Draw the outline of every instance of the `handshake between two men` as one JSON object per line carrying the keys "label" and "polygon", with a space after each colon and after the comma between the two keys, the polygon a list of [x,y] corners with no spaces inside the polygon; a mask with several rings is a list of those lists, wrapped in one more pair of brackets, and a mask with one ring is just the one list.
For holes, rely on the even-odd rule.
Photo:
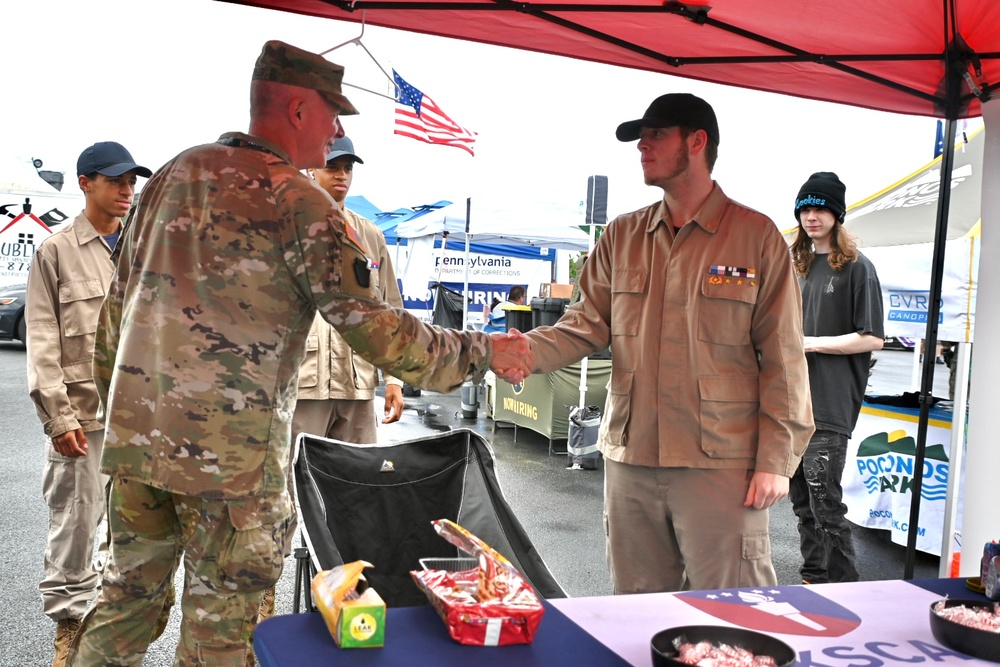
{"label": "handshake between two men", "polygon": [[530,340],[522,333],[516,329],[511,329],[504,333],[491,333],[493,353],[490,363],[490,368],[497,377],[511,384],[518,384],[534,371],[534,360]]}

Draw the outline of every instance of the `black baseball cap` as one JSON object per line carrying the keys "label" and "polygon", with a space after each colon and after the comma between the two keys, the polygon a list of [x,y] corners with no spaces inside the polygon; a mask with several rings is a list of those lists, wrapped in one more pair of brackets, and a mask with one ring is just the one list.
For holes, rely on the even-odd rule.
{"label": "black baseball cap", "polygon": [[149,178],[152,174],[150,169],[137,165],[125,147],[116,142],[108,141],[106,142],[99,142],[85,149],[78,158],[77,169],[78,176],[97,173],[107,176],[116,177],[133,170],[142,177]]}
{"label": "black baseball cap", "polygon": [[678,126],[684,126],[704,130],[710,138],[718,145],[720,140],[718,122],[713,108],[704,100],[692,94],[686,93],[669,93],[656,98],[649,106],[642,118],[620,124],[616,131],[616,137],[623,142],[638,140],[640,128],[664,128]]}

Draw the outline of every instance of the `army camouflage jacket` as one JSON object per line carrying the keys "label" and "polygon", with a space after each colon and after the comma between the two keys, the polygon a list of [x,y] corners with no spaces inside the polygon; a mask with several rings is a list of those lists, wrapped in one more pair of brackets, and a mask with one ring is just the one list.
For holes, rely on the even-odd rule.
{"label": "army camouflage jacket", "polygon": [[101,471],[177,493],[229,500],[282,492],[286,485],[297,376],[310,326],[317,309],[366,360],[410,384],[444,392],[454,390],[468,377],[480,381],[493,350],[487,334],[436,329],[383,302],[371,277],[372,263],[359,237],[344,226],[341,211],[328,194],[295,168],[281,148],[248,134],[229,133],[216,143],[188,149],[163,166],[147,183],[120,243],[115,273],[102,311],[94,358],[94,374],[108,426]]}

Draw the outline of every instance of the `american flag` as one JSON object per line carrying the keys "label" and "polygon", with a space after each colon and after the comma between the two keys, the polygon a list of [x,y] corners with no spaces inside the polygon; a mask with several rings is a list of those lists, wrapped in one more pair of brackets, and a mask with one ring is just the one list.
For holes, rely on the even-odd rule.
{"label": "american flag", "polygon": [[474,156],[474,144],[477,135],[453,121],[432,99],[406,81],[393,69],[394,82],[399,86],[399,97],[395,109],[395,134],[404,136],[428,143],[458,147]]}

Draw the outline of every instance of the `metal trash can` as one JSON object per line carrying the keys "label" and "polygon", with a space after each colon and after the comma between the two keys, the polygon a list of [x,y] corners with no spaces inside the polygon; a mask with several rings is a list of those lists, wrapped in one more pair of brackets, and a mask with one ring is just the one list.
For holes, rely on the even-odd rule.
{"label": "metal trash can", "polygon": [[478,385],[474,384],[471,380],[466,380],[461,386],[461,410],[463,419],[476,419],[478,415]]}
{"label": "metal trash can", "polygon": [[578,406],[572,408],[569,414],[567,453],[570,464],[567,469],[574,470],[597,470],[599,460],[601,455],[597,445],[598,435],[601,419],[601,409],[597,406],[587,406],[583,409]]}

